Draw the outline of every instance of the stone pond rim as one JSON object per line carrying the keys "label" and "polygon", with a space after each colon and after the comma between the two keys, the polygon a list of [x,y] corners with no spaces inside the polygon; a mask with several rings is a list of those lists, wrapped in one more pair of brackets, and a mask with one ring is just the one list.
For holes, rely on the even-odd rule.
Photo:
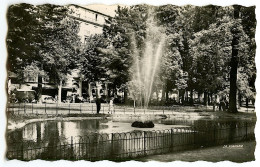
{"label": "stone pond rim", "polygon": [[147,121],[143,122],[139,121],[134,121],[136,122],[133,122],[131,126],[133,127],[144,128],[153,128],[154,127],[154,123],[151,121]]}

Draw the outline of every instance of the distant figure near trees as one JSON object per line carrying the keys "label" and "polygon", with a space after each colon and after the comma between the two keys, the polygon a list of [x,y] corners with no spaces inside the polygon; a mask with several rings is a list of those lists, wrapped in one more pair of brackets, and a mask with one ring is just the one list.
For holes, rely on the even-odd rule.
{"label": "distant figure near trees", "polygon": [[213,107],[213,111],[215,111],[215,110],[217,103],[215,96],[212,100]]}
{"label": "distant figure near trees", "polygon": [[221,100],[219,104],[219,111],[227,111],[228,109],[229,104],[226,98],[225,98],[221,99]]}
{"label": "distant figure near trees", "polygon": [[97,114],[99,114],[101,107],[101,100],[98,96],[96,99],[96,102]]}
{"label": "distant figure near trees", "polygon": [[221,99],[220,103],[219,104],[219,111],[225,111],[226,107],[226,105],[224,101],[224,99]]}
{"label": "distant figure near trees", "polygon": [[101,95],[100,97],[101,88],[102,88],[100,83],[98,82],[96,82],[96,102],[97,114],[99,114],[101,107]]}
{"label": "distant figure near trees", "polygon": [[109,105],[109,112],[107,113],[112,114],[114,110],[114,108],[113,104],[114,98],[113,96],[110,100]]}

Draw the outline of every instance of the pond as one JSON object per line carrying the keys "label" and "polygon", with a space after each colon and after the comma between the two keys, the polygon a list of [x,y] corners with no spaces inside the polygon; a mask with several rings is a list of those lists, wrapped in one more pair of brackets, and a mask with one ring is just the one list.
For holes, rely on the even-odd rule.
{"label": "pond", "polygon": [[115,118],[113,119],[90,119],[63,121],[62,120],[56,121],[46,121],[36,122],[30,123],[21,128],[11,132],[7,133],[7,141],[10,142],[31,141],[43,140],[47,140],[50,138],[67,138],[79,136],[85,136],[92,132],[103,133],[117,133],[128,132],[136,130],[162,130],[174,128],[179,127],[194,127],[192,126],[201,127],[206,127],[214,125],[232,124],[236,124],[241,123],[246,121],[234,119],[200,119],[196,120],[188,119],[151,119],[155,124],[155,128],[145,128],[143,129],[131,127],[131,123],[135,121],[141,119],[131,118]]}
{"label": "pond", "polygon": [[[156,127],[152,128],[147,128],[143,129],[131,127],[131,123],[136,120],[145,120],[142,118],[128,118],[93,119],[48,121],[32,122],[19,129],[7,133],[7,137],[8,153],[7,157],[11,159],[14,158],[30,160],[35,158],[48,159],[66,159],[73,155],[73,159],[77,158],[78,159],[104,158],[111,154],[111,150],[118,158],[118,155],[129,156],[129,153],[136,153],[130,157],[137,156],[145,151],[146,155],[150,149],[150,154],[159,149],[159,153],[168,152],[169,148],[173,149],[173,143],[177,146],[181,145],[181,149],[185,148],[196,141],[200,143],[206,142],[210,142],[217,139],[221,139],[221,142],[228,141],[232,141],[238,138],[242,140],[244,135],[250,131],[254,133],[254,127],[238,129],[237,126],[248,122],[247,121],[235,119],[199,119],[195,120],[191,119],[176,119],[172,118],[162,119],[148,119],[153,121]],[[221,130],[213,133],[213,130],[208,133],[204,131],[214,126],[221,127],[229,127],[229,129]],[[190,129],[196,127],[200,133],[194,135],[194,130]],[[148,133],[143,133],[144,130]]]}

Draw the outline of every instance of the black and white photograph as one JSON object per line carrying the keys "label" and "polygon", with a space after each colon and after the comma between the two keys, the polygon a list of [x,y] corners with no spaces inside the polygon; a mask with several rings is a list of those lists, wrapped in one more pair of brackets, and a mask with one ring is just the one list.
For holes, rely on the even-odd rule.
{"label": "black and white photograph", "polygon": [[193,162],[199,161],[214,162],[228,161],[238,165],[256,161],[255,153],[256,149],[256,86],[257,71],[256,60],[256,27],[257,23],[256,12],[257,4],[247,5],[236,3],[228,5],[217,5],[210,2],[204,5],[166,3],[157,5],[148,2],[128,4],[122,1],[114,4],[98,3],[68,3],[62,4],[47,2],[37,3],[21,1],[14,3],[7,3],[5,12],[6,32],[4,32],[4,46],[6,53],[4,87],[3,92],[4,98],[3,114],[6,118],[6,123],[1,123],[5,130],[4,140],[6,147],[3,154],[5,161],[20,163],[41,160],[52,162],[63,160],[70,162],[80,161],[93,163],[101,161],[118,162],[136,161],[142,163],[153,161],[160,162],[172,162],[176,161]]}

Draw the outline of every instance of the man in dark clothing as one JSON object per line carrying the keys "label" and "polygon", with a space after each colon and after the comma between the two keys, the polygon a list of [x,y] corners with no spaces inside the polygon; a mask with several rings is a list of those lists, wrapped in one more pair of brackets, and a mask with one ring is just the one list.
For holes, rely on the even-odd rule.
{"label": "man in dark clothing", "polygon": [[225,110],[228,110],[229,106],[229,104],[227,100],[225,98]]}
{"label": "man in dark clothing", "polygon": [[219,111],[225,111],[226,105],[223,99],[222,99],[219,104]]}
{"label": "man in dark clothing", "polygon": [[101,100],[102,99],[98,98],[97,97],[96,102],[97,113],[98,115],[101,108]]}

